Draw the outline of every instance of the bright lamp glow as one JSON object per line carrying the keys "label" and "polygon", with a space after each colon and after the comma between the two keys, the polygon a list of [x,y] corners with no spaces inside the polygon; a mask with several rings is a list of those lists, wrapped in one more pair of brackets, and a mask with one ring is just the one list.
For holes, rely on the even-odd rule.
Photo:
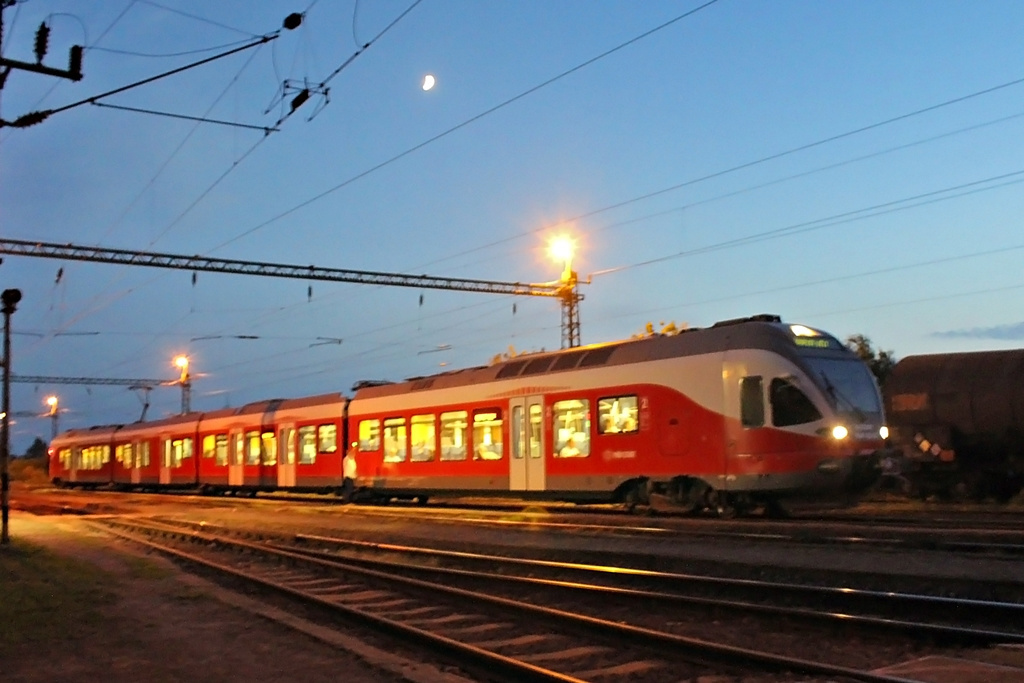
{"label": "bright lamp glow", "polygon": [[553,259],[567,263],[571,262],[575,248],[574,240],[566,236],[562,235],[550,239],[548,250],[549,254]]}
{"label": "bright lamp glow", "polygon": [[889,436],[889,432],[888,427],[883,425],[884,426],[881,426],[879,430],[879,434],[882,439],[887,439]]}
{"label": "bright lamp glow", "polygon": [[838,425],[833,428],[832,433],[833,438],[837,440],[841,440],[845,439],[848,435],[848,430],[844,425]]}
{"label": "bright lamp glow", "polygon": [[180,355],[174,358],[174,365],[179,368],[184,369],[188,367],[189,363],[188,356]]}

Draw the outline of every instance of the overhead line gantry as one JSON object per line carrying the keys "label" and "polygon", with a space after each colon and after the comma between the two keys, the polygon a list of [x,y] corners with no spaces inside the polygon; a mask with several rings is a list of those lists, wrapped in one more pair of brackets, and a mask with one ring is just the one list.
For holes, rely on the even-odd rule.
{"label": "overhead line gantry", "polygon": [[[122,378],[70,377],[10,374],[10,381],[17,383],[41,384],[126,386],[131,390],[138,390],[143,392],[144,396],[142,413],[139,420],[144,421],[150,404],[149,393],[154,387],[182,385],[182,396],[183,414],[188,412],[188,397],[191,386],[186,373],[179,379],[144,379]],[[55,420],[54,432],[54,438],[57,432]],[[54,419],[57,413],[53,413]]]}
{"label": "overhead line gantry", "polygon": [[255,261],[213,258],[199,255],[186,255],[40,242],[0,238],[0,253],[21,256],[151,267],[192,271],[229,273],[270,277],[430,289],[524,296],[552,297],[560,299],[562,316],[562,349],[580,346],[579,302],[585,297],[579,293],[577,273],[567,268],[558,281],[547,283],[528,283],[444,277],[283,264]]}

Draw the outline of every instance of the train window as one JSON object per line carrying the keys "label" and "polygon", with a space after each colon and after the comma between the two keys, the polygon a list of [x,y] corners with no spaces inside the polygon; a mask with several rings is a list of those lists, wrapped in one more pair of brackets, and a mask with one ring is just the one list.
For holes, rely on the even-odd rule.
{"label": "train window", "polygon": [[238,466],[243,464],[245,459],[244,450],[245,452],[245,440],[242,434],[233,434],[232,438],[234,442],[235,462],[234,464]]}
{"label": "train window", "polygon": [[770,397],[773,425],[781,427],[808,423],[819,420],[822,416],[804,392],[789,380],[782,378],[774,378],[770,386]]}
{"label": "train window", "polygon": [[67,448],[58,450],[58,457],[61,464],[64,469],[70,469],[71,463],[71,450]]}
{"label": "train window", "polygon": [[431,414],[411,416],[411,461],[418,462],[434,461],[436,447],[436,434],[435,417]]}
{"label": "train window", "polygon": [[211,434],[212,435],[207,435],[202,438],[202,456],[204,459],[209,458],[214,458],[216,450],[215,441],[215,436]]}
{"label": "train window", "polygon": [[638,431],[638,398],[634,394],[616,397],[608,397],[599,399],[598,408],[598,433],[602,434],[619,433],[632,433]]}
{"label": "train window", "polygon": [[475,411],[473,417],[473,428],[474,460],[499,460],[503,458],[502,420],[501,411],[496,409],[481,411]]}
{"label": "train window", "polygon": [[496,377],[498,379],[517,376],[523,367],[526,365],[527,361],[523,360],[508,363],[497,372]]}
{"label": "train window", "polygon": [[591,450],[589,441],[590,425],[589,400],[574,399],[555,402],[552,407],[552,413],[554,448],[554,457],[588,457]]}
{"label": "train window", "polygon": [[298,432],[299,452],[299,464],[314,464],[317,456],[316,429],[314,425],[300,427],[297,431]]}
{"label": "train window", "polygon": [[132,444],[120,444],[115,447],[115,459],[125,468],[131,469],[133,466],[133,459]]}
{"label": "train window", "polygon": [[86,470],[98,470],[102,468],[103,464],[109,462],[110,452],[109,446],[91,446],[83,448],[80,455],[80,462],[79,469]]}
{"label": "train window", "polygon": [[579,363],[579,367],[590,367],[605,364],[615,350],[614,345],[601,348],[593,349],[586,353]]}
{"label": "train window", "polygon": [[333,453],[337,452],[337,428],[335,424],[323,424],[318,427],[318,449],[320,453]]}
{"label": "train window", "polygon": [[540,404],[533,403],[529,407],[529,457],[533,459],[538,459],[542,457],[543,410]]}
{"label": "train window", "polygon": [[466,460],[466,432],[468,425],[468,411],[452,411],[440,414],[440,434],[441,452],[440,459],[443,461]]}
{"label": "train window", "polygon": [[587,354],[587,351],[574,351],[572,352],[568,352],[557,357],[551,369],[555,371],[572,369],[576,367],[583,355]]}
{"label": "train window", "polygon": [[248,431],[245,434],[244,444],[245,442],[246,465],[258,465],[260,462],[260,433],[257,431]]}
{"label": "train window", "polygon": [[554,360],[554,357],[547,357],[530,360],[521,373],[521,375],[528,375],[539,374],[547,371]]}
{"label": "train window", "polygon": [[358,430],[359,450],[363,452],[374,451],[378,450],[380,446],[380,424],[379,420],[363,420],[359,422]]}
{"label": "train window", "polygon": [[407,448],[407,437],[406,422],[405,418],[389,418],[384,420],[383,438],[384,446],[384,462],[403,462],[406,460]]}
{"label": "train window", "polygon": [[164,466],[175,468],[180,467],[184,459],[191,458],[193,453],[192,449],[193,443],[191,438],[180,438],[176,439],[168,439],[164,441]]}
{"label": "train window", "polygon": [[743,427],[760,427],[764,425],[764,405],[762,377],[758,376],[740,378],[740,402],[741,422]]}
{"label": "train window", "polygon": [[218,466],[226,466],[228,462],[228,438],[227,434],[217,434],[214,438],[215,464]]}
{"label": "train window", "polygon": [[277,442],[275,433],[271,431],[261,433],[262,464],[267,465],[276,465],[277,461]]}
{"label": "train window", "polygon": [[523,428],[523,407],[519,405],[512,406],[510,433],[512,456],[513,459],[520,460],[524,458],[524,442],[522,438]]}
{"label": "train window", "polygon": [[151,465],[150,452],[150,443],[147,441],[137,443],[137,463],[139,467],[147,467]]}

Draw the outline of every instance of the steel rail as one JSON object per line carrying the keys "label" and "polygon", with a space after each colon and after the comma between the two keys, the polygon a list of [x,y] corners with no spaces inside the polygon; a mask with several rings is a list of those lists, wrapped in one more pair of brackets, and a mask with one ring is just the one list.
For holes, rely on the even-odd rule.
{"label": "steel rail", "polygon": [[[304,553],[270,547],[265,544],[251,543],[157,523],[144,523],[139,520],[106,520],[126,527],[180,535],[190,540],[212,543],[312,564],[324,569],[340,570],[422,591],[429,595],[443,593],[449,596],[489,604],[537,618],[609,637],[618,643],[630,642],[638,646],[661,651],[686,652],[700,663],[712,662],[734,668],[742,666],[760,671],[791,672],[806,675],[824,675],[871,683],[918,683],[908,679],[712,642],[653,630],[559,610],[379,571],[355,564],[312,557]],[[400,623],[384,619],[380,627],[423,640],[423,632]],[[258,584],[304,600],[308,594],[252,576]],[[450,648],[471,647],[473,658],[495,654],[444,638],[446,651]],[[310,595],[311,601],[334,610],[338,604]],[[250,580],[247,573],[227,567],[231,575]],[[346,607],[343,612],[350,616],[362,618],[362,612]],[[182,552],[170,548],[171,554],[187,559]],[[145,542],[150,547],[163,551],[164,546]],[[204,566],[220,566],[199,557]],[[531,680],[525,676],[513,680]],[[440,637],[435,634],[427,634],[432,638]],[[507,661],[500,666],[511,666]],[[375,620],[383,618],[372,615]]]}
{"label": "steel rail", "polygon": [[695,574],[676,573],[619,566],[507,557],[468,552],[427,548],[397,544],[337,538],[312,534],[295,534],[294,538],[300,541],[326,543],[362,550],[373,550],[389,552],[506,564],[536,569],[570,570],[583,573],[611,575],[617,577],[625,576],[674,584],[694,584],[718,587],[748,589],[761,594],[784,593],[809,596],[816,601],[826,597],[845,601],[860,600],[874,600],[900,605],[901,609],[916,610],[926,606],[941,606],[956,610],[998,610],[1014,620],[1024,620],[1024,604],[864,589],[836,586],[821,586]]}
{"label": "steel rail", "polygon": [[[981,644],[1004,643],[1024,646],[1024,633],[1018,633],[863,615],[698,596],[561,580],[478,571],[437,566],[345,557],[344,562],[371,563],[376,567],[385,566],[393,570],[407,570],[423,574],[439,574],[492,582],[542,587],[590,594],[642,599],[654,602],[670,602],[684,605],[729,609],[741,612],[828,622],[836,626],[851,626],[898,631],[925,638],[941,638],[947,641],[965,644]],[[474,556],[468,553],[454,553],[450,551],[427,551],[432,557],[460,556],[465,558],[484,559],[505,565],[522,565],[580,569],[563,563],[543,562],[493,556]],[[339,560],[338,556],[327,552],[270,543],[273,548],[306,554],[311,557],[328,560]],[[1017,612],[1023,606],[1010,603],[994,603],[998,607],[1007,607]],[[956,603],[957,607],[977,605],[979,601]],[[612,570],[619,576],[620,568],[603,568]],[[376,544],[382,549],[387,544]],[[398,546],[389,546],[391,551]]]}

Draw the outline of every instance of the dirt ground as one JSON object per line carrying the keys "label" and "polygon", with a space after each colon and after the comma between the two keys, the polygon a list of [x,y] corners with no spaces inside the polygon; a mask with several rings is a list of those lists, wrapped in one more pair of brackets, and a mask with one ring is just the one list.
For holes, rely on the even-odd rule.
{"label": "dirt ground", "polygon": [[[162,558],[129,549],[90,529],[81,519],[68,517],[39,517],[16,512],[11,517],[11,536],[97,566],[109,575],[112,598],[98,607],[100,627],[77,633],[56,634],[44,641],[14,645],[13,656],[3,657],[0,676],[5,683],[75,683],[200,682],[249,683],[295,681],[306,683],[357,683],[411,681],[418,683],[453,683],[465,680],[428,666],[396,657],[354,638],[278,612],[254,600],[234,594],[184,572]],[[273,616],[286,619],[288,627],[270,620]]]}

